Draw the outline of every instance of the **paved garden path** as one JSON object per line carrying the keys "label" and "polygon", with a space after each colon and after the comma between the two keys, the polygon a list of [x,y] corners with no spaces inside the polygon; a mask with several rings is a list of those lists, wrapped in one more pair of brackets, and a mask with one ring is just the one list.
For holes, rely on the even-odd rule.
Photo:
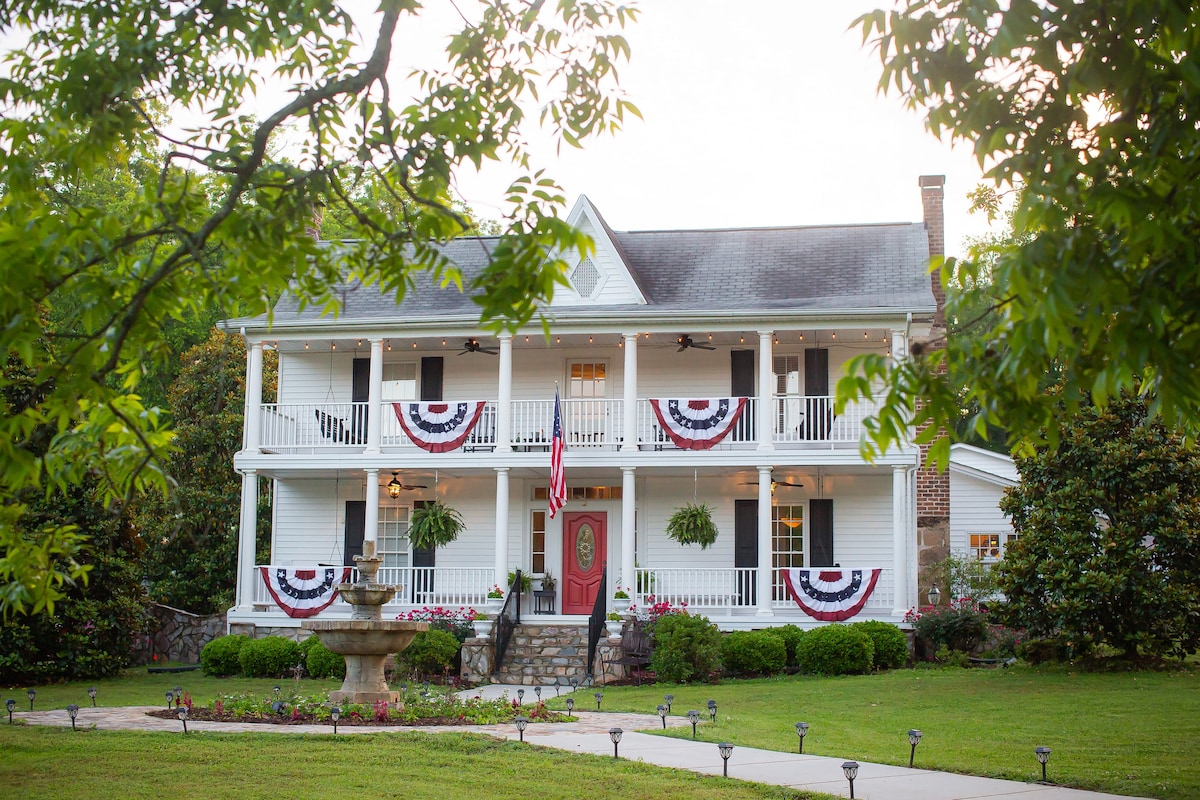
{"label": "paved garden path", "polygon": [[[609,728],[620,727],[625,731],[619,746],[619,757],[707,774],[721,774],[722,762],[715,744],[646,734],[637,731],[659,729],[663,722],[655,715],[586,711],[583,703],[575,709],[579,722],[529,725],[524,738],[530,743],[568,751],[612,756],[613,747],[608,734]],[[855,785],[855,798],[870,800],[1128,800],[1123,796],[1058,787],[861,762]],[[844,759],[763,750],[736,746],[728,763],[729,777],[829,793],[849,797],[849,787],[840,767]],[[76,726],[113,730],[182,731],[179,721],[146,716],[154,707],[80,708]],[[189,721],[189,731],[281,733],[331,733],[330,725],[280,725]],[[519,734],[511,724],[491,725],[408,727],[389,730],[437,732],[466,731],[517,740]],[[71,726],[66,710],[17,712],[27,723],[40,725]],[[462,693],[468,695],[500,696],[505,692],[514,697],[518,687],[488,686]],[[340,725],[338,734],[379,733],[379,727]],[[673,715],[666,720],[669,727],[688,727],[687,718]],[[536,701],[532,691],[526,687],[525,704]]]}

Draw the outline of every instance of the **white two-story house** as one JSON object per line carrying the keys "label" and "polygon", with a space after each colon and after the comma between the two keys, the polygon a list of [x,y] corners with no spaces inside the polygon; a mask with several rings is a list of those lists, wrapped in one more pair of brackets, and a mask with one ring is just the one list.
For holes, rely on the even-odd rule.
{"label": "white two-story house", "polygon": [[[384,616],[424,606],[479,606],[512,569],[558,578],[557,591],[537,604],[545,619],[581,619],[623,587],[642,605],[649,595],[702,612],[725,629],[871,618],[898,622],[917,601],[920,525],[948,517],[917,508],[919,450],[901,446],[868,463],[858,450],[869,403],[834,411],[834,387],[850,359],[865,352],[905,358],[910,342],[928,336],[940,311],[928,266],[941,247],[941,179],[921,180],[927,219],[917,223],[617,232],[586,198],[579,198],[568,219],[595,240],[595,255],[575,264],[547,307],[548,339],[538,321],[513,334],[490,335],[479,327],[477,305],[457,290],[419,284],[399,303],[370,286],[343,286],[344,309],[334,318],[284,297],[271,317],[226,321],[249,348],[245,445],[234,466],[244,476],[236,605],[227,615],[233,628],[288,629],[324,603],[326,574],[338,581],[368,540],[384,559],[380,581],[402,587]],[[413,550],[405,534],[412,509],[436,496],[459,512],[467,525],[456,541],[435,551]],[[720,533],[712,547],[681,546],[663,533],[672,511],[694,500],[711,506]],[[552,518],[547,505],[556,388],[560,395],[567,502]],[[254,564],[255,510],[260,477],[269,478],[273,508],[270,564]],[[492,239],[475,237],[450,243],[444,251],[468,280],[481,269]],[[262,357],[265,349],[278,351],[278,402],[262,403]],[[349,614],[336,599],[319,613]]]}

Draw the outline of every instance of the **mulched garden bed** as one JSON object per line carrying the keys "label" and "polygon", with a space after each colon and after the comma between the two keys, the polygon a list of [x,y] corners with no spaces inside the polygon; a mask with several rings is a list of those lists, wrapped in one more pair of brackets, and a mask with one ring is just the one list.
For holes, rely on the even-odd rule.
{"label": "mulched garden bed", "polygon": [[[251,714],[218,713],[211,709],[195,707],[189,711],[188,720],[282,725],[326,725],[332,729],[333,723],[328,719],[318,719],[315,715],[289,711],[282,714],[263,715]],[[392,718],[385,721],[378,720],[353,713],[341,717],[337,727],[351,726],[384,727],[449,726],[478,724],[461,717],[441,717],[419,718],[411,721]],[[546,717],[531,718],[529,722],[574,722],[577,718],[554,712],[546,712]],[[179,720],[175,709],[168,710],[164,708],[147,712],[147,716],[170,720]]]}

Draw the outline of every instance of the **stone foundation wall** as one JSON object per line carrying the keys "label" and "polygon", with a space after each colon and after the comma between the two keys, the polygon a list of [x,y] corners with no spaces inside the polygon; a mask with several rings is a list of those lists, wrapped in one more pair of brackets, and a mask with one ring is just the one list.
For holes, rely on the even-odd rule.
{"label": "stone foundation wall", "polygon": [[[931,566],[944,560],[950,555],[950,526],[948,517],[918,517],[917,528],[918,586],[918,595],[913,605],[918,606],[927,604],[926,596],[931,583],[928,573]],[[940,587],[944,593],[947,587]]]}
{"label": "stone foundation wall", "polygon": [[474,637],[466,639],[461,651],[461,659],[460,678],[464,685],[475,686],[489,681],[493,671],[493,662],[494,650],[491,637]]}
{"label": "stone foundation wall", "polygon": [[628,675],[628,669],[625,665],[612,663],[616,659],[623,656],[620,637],[601,639],[598,645],[593,666],[594,683],[599,684],[607,684],[621,681],[626,679]]}
{"label": "stone foundation wall", "polygon": [[209,641],[226,633],[226,614],[199,615],[160,604],[152,604],[145,610],[149,619],[146,636],[139,638],[132,654],[132,664],[143,665],[159,662],[179,662],[187,664],[199,663],[200,652]]}

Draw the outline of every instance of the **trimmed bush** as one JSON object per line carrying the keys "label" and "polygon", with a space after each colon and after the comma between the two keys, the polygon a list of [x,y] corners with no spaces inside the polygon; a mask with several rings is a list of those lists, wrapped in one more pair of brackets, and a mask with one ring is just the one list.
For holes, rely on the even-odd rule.
{"label": "trimmed bush", "polygon": [[798,666],[796,651],[799,641],[806,634],[804,630],[793,624],[789,624],[782,626],[764,629],[768,633],[779,638],[785,643],[787,666],[793,668]]}
{"label": "trimmed bush", "polygon": [[706,680],[721,669],[720,655],[721,634],[707,617],[683,613],[671,613],[657,618],[653,635],[655,647],[651,659],[650,666],[660,681],[679,683]]}
{"label": "trimmed bush", "polygon": [[908,648],[906,636],[897,626],[878,620],[865,620],[851,624],[850,628],[859,630],[867,634],[871,639],[874,651],[873,661],[875,669],[891,669],[901,667],[908,659]]}
{"label": "trimmed bush", "polygon": [[989,633],[987,616],[973,600],[963,599],[951,602],[947,605],[927,608],[914,615],[913,624],[921,655],[930,656],[942,647],[969,654],[985,640]]}
{"label": "trimmed bush", "polygon": [[782,672],[786,665],[787,657],[786,645],[782,638],[764,631],[737,631],[726,634],[721,643],[721,659],[725,672],[737,675],[769,675]]}
{"label": "trimmed bush", "polygon": [[300,661],[300,648],[296,642],[288,638],[277,636],[268,636],[263,638],[251,639],[243,644],[238,656],[242,674],[248,677],[281,677],[290,672]]}
{"label": "trimmed bush", "polygon": [[800,641],[797,648],[797,657],[801,669],[808,673],[828,675],[865,674],[872,670],[874,652],[871,638],[864,632],[845,625],[830,624],[807,632]]}
{"label": "trimmed bush", "polygon": [[200,660],[203,672],[207,675],[221,677],[236,675],[241,672],[241,665],[239,659],[240,650],[246,642],[250,641],[247,636],[238,634],[222,636],[212,640],[205,645],[200,654]]}
{"label": "trimmed bush", "polygon": [[430,675],[442,675],[452,666],[461,647],[459,640],[447,631],[432,629],[417,634],[408,647],[398,655],[398,660],[404,665],[419,674]]}
{"label": "trimmed bush", "polygon": [[300,649],[304,655],[305,670],[309,676],[316,678],[344,678],[346,673],[346,666],[344,656],[331,651],[320,641],[319,637],[314,635],[300,643]]}

